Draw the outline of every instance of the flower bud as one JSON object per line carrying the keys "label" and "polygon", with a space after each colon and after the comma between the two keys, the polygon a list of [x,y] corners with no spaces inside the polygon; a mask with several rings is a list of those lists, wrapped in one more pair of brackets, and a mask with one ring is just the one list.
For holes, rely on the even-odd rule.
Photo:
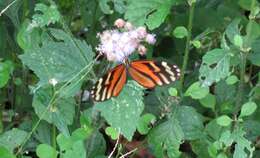
{"label": "flower bud", "polygon": [[119,19],[116,20],[114,24],[117,28],[123,28],[125,25],[125,21],[124,20],[119,18]]}
{"label": "flower bud", "polygon": [[133,30],[134,27],[133,26],[130,22],[126,22],[125,27],[125,29],[131,31],[129,30]]}
{"label": "flower bud", "polygon": [[138,50],[139,54],[141,55],[145,55],[147,51],[146,47],[143,45],[139,45]]}

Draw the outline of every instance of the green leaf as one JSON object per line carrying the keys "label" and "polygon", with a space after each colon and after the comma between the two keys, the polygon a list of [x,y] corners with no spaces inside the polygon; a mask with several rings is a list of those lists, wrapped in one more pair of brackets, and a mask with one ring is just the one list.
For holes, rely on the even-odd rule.
{"label": "green leaf", "polygon": [[20,47],[24,50],[36,48],[38,48],[40,43],[40,29],[34,28],[33,28],[30,26],[31,24],[29,20],[27,18],[23,23],[19,30],[18,34],[17,35],[17,42]]}
{"label": "green leaf", "polygon": [[58,154],[56,150],[52,147],[46,144],[41,144],[37,146],[36,153],[39,158],[56,158]]}
{"label": "green leaf", "polygon": [[206,124],[205,130],[207,134],[215,140],[217,140],[220,138],[222,131],[223,133],[224,127],[220,126],[217,122],[216,119],[211,120],[207,125]]}
{"label": "green leaf", "polygon": [[8,60],[3,62],[0,61],[0,88],[4,87],[8,82],[8,81],[10,78],[10,76],[13,70],[13,66],[14,67],[12,62]]}
{"label": "green leaf", "polygon": [[60,157],[65,158],[73,158],[71,157],[80,158],[86,158],[86,153],[84,143],[83,141],[78,141],[74,142],[71,148],[71,149],[64,151],[66,152],[61,154],[62,156]]}
{"label": "green leaf", "polygon": [[14,155],[3,146],[0,146],[0,152],[1,158],[16,158],[16,156]]}
{"label": "green leaf", "polygon": [[49,6],[46,5],[42,3],[37,3],[34,10],[37,12],[42,13],[40,14],[35,14],[33,15],[33,19],[32,24],[40,26],[40,27],[47,26],[50,24],[53,24],[59,21],[61,17],[56,5],[53,3]]}
{"label": "green leaf", "polygon": [[15,27],[18,28],[20,24],[20,20],[19,16],[20,18],[19,10],[23,3],[21,1],[17,1],[8,7],[7,10],[4,11],[3,10],[5,8],[14,1],[10,0],[3,0],[5,1],[0,1],[0,7],[1,13],[2,15],[2,10],[3,11],[3,15],[4,14],[9,17]]}
{"label": "green leaf", "polygon": [[175,28],[173,32],[173,34],[176,38],[180,38],[180,39],[185,37],[188,36],[188,32],[186,28],[183,26],[179,26]]}
{"label": "green leaf", "polygon": [[131,140],[134,133],[137,127],[138,122],[140,118],[140,114],[141,114],[144,108],[143,99],[143,95],[142,88],[133,81],[129,81],[124,87],[122,91],[119,96],[103,102],[99,102],[95,105],[94,109],[101,111],[101,114],[111,126],[121,133],[129,140]]}
{"label": "green leaf", "polygon": [[108,127],[105,129],[105,133],[109,136],[114,140],[118,139],[119,135],[119,132],[114,128],[112,127]]}
{"label": "green leaf", "polygon": [[[248,11],[250,11],[251,7],[251,4],[253,0],[239,0],[238,2],[239,6]],[[258,1],[255,1],[257,7],[258,4],[259,5]]]}
{"label": "green leaf", "polygon": [[151,147],[151,149],[153,152],[155,156],[159,158],[166,157],[164,154],[164,152],[165,150],[168,156],[168,157],[175,158],[180,157],[178,156],[182,153],[179,152],[179,147],[182,142],[183,138],[184,140],[184,135],[181,127],[178,120],[173,118],[169,118],[171,119],[167,121],[152,129],[149,133],[148,138],[148,142]]}
{"label": "green leaf", "polygon": [[191,42],[194,47],[198,49],[201,48],[201,42],[198,40],[194,40]]}
{"label": "green leaf", "polygon": [[255,40],[252,44],[252,48],[253,52],[251,53],[249,53],[248,58],[251,62],[253,64],[257,66],[260,66],[260,40],[258,39],[259,40]]}
{"label": "green leaf", "polygon": [[185,106],[181,106],[176,109],[176,116],[183,131],[185,140],[193,140],[198,139],[203,137],[203,131],[204,125],[203,127],[202,117],[193,107]]}
{"label": "green leaf", "polygon": [[[57,79],[58,83],[67,81],[74,77],[85,67],[93,60],[93,53],[90,46],[89,46],[84,42],[73,38],[61,30],[55,29],[50,29],[51,34],[55,40],[51,40],[49,35],[44,36],[42,40],[42,46],[39,48],[29,49],[25,51],[25,54],[19,56],[24,64],[26,65],[39,77],[40,81],[37,85],[41,86],[45,84],[49,84],[49,79]],[[82,76],[76,77],[77,80]],[[82,75],[86,72],[82,72]],[[76,80],[75,84],[78,83]],[[74,85],[72,82],[71,85]]]}
{"label": "green leaf", "polygon": [[226,79],[227,86],[228,85],[232,85],[236,83],[238,83],[236,82],[240,80],[236,77],[238,76],[232,75],[230,76]]}
{"label": "green leaf", "polygon": [[233,20],[228,26],[225,31],[225,33],[231,43],[235,44],[234,39],[235,41],[235,37],[236,35],[240,35],[239,25],[241,20],[241,19],[237,18]]}
{"label": "green leaf", "polygon": [[77,141],[82,141],[88,138],[92,134],[93,130],[92,128],[86,128],[80,127],[82,128],[79,128],[72,132],[72,134],[71,138],[74,142]]}
{"label": "green leaf", "polygon": [[213,84],[211,83],[217,82],[226,77],[230,74],[230,57],[228,53],[225,50],[221,49],[215,49],[205,53],[207,54],[203,56],[203,62],[200,68],[200,79],[202,80],[203,84],[209,86]]}
{"label": "green leaf", "polygon": [[255,111],[257,108],[257,106],[255,102],[249,101],[251,102],[248,102],[242,105],[241,112],[239,116],[241,119],[241,117],[248,116],[255,112]]}
{"label": "green leaf", "polygon": [[16,148],[22,144],[25,139],[27,135],[27,132],[24,131],[16,128],[12,128],[14,129],[7,131],[0,135],[0,146],[3,146],[10,151],[12,151]]}
{"label": "green leaf", "polygon": [[202,105],[207,108],[209,108],[213,110],[215,109],[216,102],[216,98],[215,95],[213,95],[209,93],[208,95],[207,95],[203,98],[199,100],[201,104]]}
{"label": "green leaf", "polygon": [[72,141],[71,137],[68,137],[64,135],[61,133],[57,136],[57,144],[58,144],[61,151],[69,150],[72,146],[73,144],[73,139]]}
{"label": "green leaf", "polygon": [[234,45],[240,48],[242,48],[243,44],[243,38],[239,35],[235,35],[234,38]]}
{"label": "green leaf", "polygon": [[144,135],[148,133],[151,128],[151,127],[148,126],[153,122],[155,122],[156,117],[152,114],[148,113],[146,114],[144,114],[140,119],[138,122],[137,129],[138,130],[140,134]]}
{"label": "green leaf", "polygon": [[175,98],[178,94],[178,92],[176,88],[172,88],[171,86],[168,90],[170,95],[173,96],[175,96]]}
{"label": "green leaf", "polygon": [[181,1],[182,0],[167,0],[163,1],[159,0],[149,0],[151,1],[144,0],[130,0],[132,1],[128,1],[128,4],[126,9],[125,18],[126,19],[133,23],[133,24],[138,26],[141,25],[147,24],[148,28],[152,30],[158,27],[162,24],[169,13],[172,6],[174,5],[178,5]]}
{"label": "green leaf", "polygon": [[228,116],[227,115],[223,115],[217,118],[217,123],[222,126],[229,126],[233,120]]}
{"label": "green leaf", "polygon": [[99,1],[99,6],[101,10],[104,14],[112,14],[113,13],[113,9],[112,11],[108,3],[109,2],[111,1],[109,0],[99,0],[98,3]]}
{"label": "green leaf", "polygon": [[185,93],[185,96],[189,96],[193,98],[194,99],[200,99],[205,97],[209,92],[209,88],[207,87],[202,87],[200,83],[198,82],[193,83],[190,87],[189,87]]}
{"label": "green leaf", "polygon": [[[38,117],[41,117],[44,113],[43,119],[50,123],[53,123],[63,134],[67,136],[69,135],[69,131],[67,126],[72,124],[73,123],[73,119],[75,112],[75,102],[73,97],[67,98],[62,98],[56,99],[56,102],[50,106],[49,105],[51,100],[52,95],[53,96],[52,92],[51,87],[44,87],[46,88],[41,88],[37,90],[33,98],[33,102],[32,105]],[[49,106],[49,109],[45,109],[48,107]]]}
{"label": "green leaf", "polygon": [[86,157],[88,158],[92,158],[92,157],[94,158],[101,155],[104,155],[106,150],[106,143],[105,139],[104,139],[102,134],[98,131],[95,131],[91,136],[91,137],[87,139],[86,146],[87,151],[86,152]]}

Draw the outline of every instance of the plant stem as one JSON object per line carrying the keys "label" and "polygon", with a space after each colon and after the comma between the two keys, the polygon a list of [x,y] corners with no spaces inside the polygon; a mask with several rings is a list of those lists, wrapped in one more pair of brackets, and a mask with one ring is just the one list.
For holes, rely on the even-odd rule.
{"label": "plant stem", "polygon": [[185,51],[183,62],[181,73],[180,82],[180,92],[183,93],[182,90],[183,92],[184,79],[184,75],[186,70],[189,57],[190,45],[191,38],[192,32],[193,20],[194,14],[195,2],[194,2],[192,3],[191,4],[189,9],[189,13],[188,30],[188,35],[187,35]]}
{"label": "plant stem", "polygon": [[247,53],[245,52],[241,52],[241,54],[240,58],[241,56],[240,63],[241,61],[240,66],[240,80],[238,88],[238,92],[236,98],[236,102],[235,115],[237,115],[237,113],[238,113],[243,102],[244,86],[245,81],[244,79],[246,67],[246,63]]}
{"label": "plant stem", "polygon": [[[250,51],[241,51],[241,56],[240,62],[241,60],[240,67],[240,80],[239,84],[238,91],[236,98],[236,106],[234,114],[236,116],[238,113],[243,103],[243,101],[244,95],[243,97],[244,91],[244,86],[245,82],[244,78],[246,69],[247,56],[249,52]],[[255,5],[256,4],[256,0],[252,0],[251,3],[250,13],[249,18],[250,19],[248,25],[248,30],[245,42],[251,41],[250,40],[250,39],[252,32],[252,22],[255,18],[253,14]],[[248,43],[246,43],[246,46],[248,46]]]}
{"label": "plant stem", "polygon": [[53,123],[52,125],[52,146],[55,150],[56,148],[56,127]]}

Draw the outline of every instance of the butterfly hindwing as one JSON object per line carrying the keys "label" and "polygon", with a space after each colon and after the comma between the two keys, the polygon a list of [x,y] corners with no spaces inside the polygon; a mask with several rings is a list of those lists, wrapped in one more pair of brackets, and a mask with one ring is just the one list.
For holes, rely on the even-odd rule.
{"label": "butterfly hindwing", "polygon": [[128,69],[128,71],[131,77],[141,85],[147,88],[153,88],[157,85],[160,85],[169,84],[174,81],[180,78],[180,69],[175,65],[170,64],[164,61],[159,62],[150,60],[138,60],[130,63],[130,65]]}
{"label": "butterfly hindwing", "polygon": [[114,96],[118,96],[121,91],[123,87],[126,82],[127,75],[126,73],[126,69],[125,65],[121,64],[111,70],[105,75],[97,81],[97,82],[93,87],[91,91],[91,95],[94,100],[97,101],[104,101]]}

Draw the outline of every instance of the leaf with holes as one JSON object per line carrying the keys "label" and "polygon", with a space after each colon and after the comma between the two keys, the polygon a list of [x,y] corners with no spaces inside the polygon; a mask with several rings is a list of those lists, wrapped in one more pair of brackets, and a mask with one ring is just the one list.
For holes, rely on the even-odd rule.
{"label": "leaf with holes", "polygon": [[129,1],[129,2],[126,9],[125,18],[127,19],[135,25],[142,25],[147,24],[147,25],[149,29],[153,29],[159,27],[164,21],[167,16],[170,12],[170,10],[173,5],[177,5],[181,3],[183,1],[181,0],[163,0],[165,1],[157,0],[149,0],[151,1],[143,0],[131,0],[133,1]]}
{"label": "leaf with holes", "polygon": [[200,71],[200,78],[205,86],[210,86],[212,83],[220,81],[222,79],[226,78],[230,73],[230,56],[227,51],[226,51],[223,49],[215,49],[205,53],[207,54],[203,56],[203,61],[199,71]]}

